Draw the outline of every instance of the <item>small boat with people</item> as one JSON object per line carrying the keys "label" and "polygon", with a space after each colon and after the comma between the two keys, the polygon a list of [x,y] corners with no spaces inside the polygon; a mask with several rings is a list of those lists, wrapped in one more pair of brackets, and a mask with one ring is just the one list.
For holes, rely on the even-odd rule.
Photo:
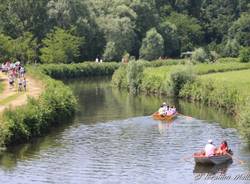
{"label": "small boat with people", "polygon": [[177,115],[178,114],[175,107],[173,105],[172,107],[168,106],[164,101],[163,104],[160,106],[159,110],[152,115],[154,120],[168,121],[173,120]]}
{"label": "small boat with people", "polygon": [[213,141],[211,140],[212,139],[208,140],[208,144],[205,147],[204,151],[195,153],[193,154],[194,160],[196,164],[209,165],[215,165],[227,163],[232,161],[233,152],[229,149],[228,150],[228,145],[226,141],[223,141],[220,146],[221,147],[217,148],[213,145]]}

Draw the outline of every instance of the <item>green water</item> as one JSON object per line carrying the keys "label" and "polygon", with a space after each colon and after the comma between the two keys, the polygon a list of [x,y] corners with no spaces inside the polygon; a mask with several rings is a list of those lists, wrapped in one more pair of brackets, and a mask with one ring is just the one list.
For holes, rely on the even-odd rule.
{"label": "green water", "polygon": [[[233,177],[242,174],[248,174],[250,166],[250,151],[233,127],[235,122],[223,112],[200,104],[192,104],[185,101],[179,101],[161,96],[131,95],[126,91],[120,91],[111,87],[109,78],[94,78],[90,79],[78,79],[65,82],[74,90],[79,102],[78,109],[74,122],[52,130],[47,136],[34,140],[30,143],[10,148],[0,154],[0,183],[126,183],[207,183],[249,183],[250,181],[239,180],[235,181]],[[200,150],[211,137],[217,145],[223,139],[227,139],[236,157],[244,160],[245,164],[240,164],[235,160],[232,164],[213,167],[203,167],[195,166],[193,159],[183,160],[182,157],[190,157],[194,151]],[[176,106],[181,115],[170,123],[162,122],[153,120],[150,115],[155,112],[163,101]],[[222,173],[232,178],[225,180],[218,180],[204,179],[207,174],[218,176]]]}

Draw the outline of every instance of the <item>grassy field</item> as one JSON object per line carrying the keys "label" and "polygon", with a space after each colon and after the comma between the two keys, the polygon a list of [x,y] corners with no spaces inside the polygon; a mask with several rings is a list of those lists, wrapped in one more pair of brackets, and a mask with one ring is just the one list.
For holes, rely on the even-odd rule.
{"label": "grassy field", "polygon": [[[191,65],[191,66],[196,74],[201,75],[205,74],[222,72],[239,70],[250,69],[250,63],[228,62],[230,63],[225,63],[203,64]],[[153,75],[162,78],[169,76],[169,75],[171,72],[172,71],[178,70],[179,68],[183,68],[183,65],[173,65],[171,66],[164,66],[153,68],[154,67],[145,68],[144,73],[146,76]]]}
{"label": "grassy field", "polygon": [[209,74],[205,75],[201,75],[200,78],[203,80],[211,80],[219,85],[221,84],[225,85],[225,84],[238,90],[242,96],[250,96],[250,92],[249,94],[250,88],[250,70],[242,70],[238,71],[235,71],[219,73]]}
{"label": "grassy field", "polygon": [[2,81],[0,81],[0,95],[2,93],[4,86]]}

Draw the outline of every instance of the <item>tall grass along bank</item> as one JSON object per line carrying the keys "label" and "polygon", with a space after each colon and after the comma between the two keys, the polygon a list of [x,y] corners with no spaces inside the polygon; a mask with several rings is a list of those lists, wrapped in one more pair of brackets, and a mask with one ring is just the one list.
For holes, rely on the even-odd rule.
{"label": "tall grass along bank", "polygon": [[69,64],[50,64],[40,65],[39,68],[46,74],[52,77],[57,79],[68,78],[87,77],[88,76],[95,76],[112,75],[117,68],[118,68],[120,64],[118,63],[113,62],[107,63],[99,63],[87,62],[83,62],[85,63]]}
{"label": "tall grass along bank", "polygon": [[73,116],[75,112],[76,108],[76,99],[72,92],[70,88],[64,85],[61,81],[57,81],[42,73],[42,70],[32,67],[28,67],[29,75],[31,75],[38,80],[41,80],[43,83],[45,88],[44,90],[38,99],[29,98],[27,104],[23,106],[12,109],[11,108],[4,111],[1,118],[0,129],[0,142],[1,146],[6,146],[23,142],[27,141],[34,137],[40,136],[47,132],[52,126],[55,126],[70,120]]}
{"label": "tall grass along bank", "polygon": [[[250,63],[229,62],[223,61],[222,63],[187,65],[176,65],[156,67],[144,67],[143,73],[138,86],[139,90],[148,93],[159,93],[176,96],[181,98],[185,98],[191,101],[199,101],[208,105],[212,105],[213,107],[225,109],[228,113],[232,114],[238,120],[237,126],[244,136],[250,140],[250,113],[249,109],[250,101]],[[128,69],[127,66],[121,66],[114,74],[112,80],[113,85],[120,87],[130,88],[127,78]]]}

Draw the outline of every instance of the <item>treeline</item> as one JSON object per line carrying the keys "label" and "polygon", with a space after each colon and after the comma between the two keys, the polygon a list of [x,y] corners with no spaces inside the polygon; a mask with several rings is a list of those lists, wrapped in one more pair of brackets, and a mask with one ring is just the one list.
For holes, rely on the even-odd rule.
{"label": "treeline", "polygon": [[79,62],[85,60],[92,60],[97,57],[101,58],[105,61],[119,61],[123,58],[127,58],[132,56],[137,59],[153,60],[162,57],[173,58],[180,57],[183,52],[196,50],[195,48],[202,47],[208,54],[225,56],[238,57],[240,48],[244,48],[242,52],[248,55],[250,43],[250,4],[248,0],[130,0],[7,0],[0,0],[0,61],[4,61],[7,59],[19,60],[25,63],[29,62],[56,63],[64,63]]}

